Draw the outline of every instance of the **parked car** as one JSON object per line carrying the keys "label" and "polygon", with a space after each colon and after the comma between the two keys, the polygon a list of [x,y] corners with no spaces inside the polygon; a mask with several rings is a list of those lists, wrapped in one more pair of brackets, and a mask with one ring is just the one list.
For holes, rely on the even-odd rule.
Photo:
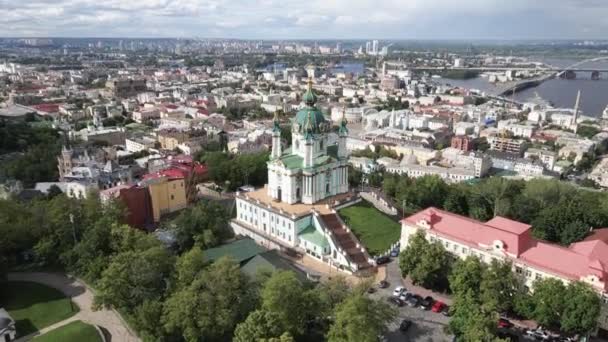
{"label": "parked car", "polygon": [[412,321],[404,319],[404,320],[401,321],[399,328],[400,331],[404,332],[408,331],[412,324]]}
{"label": "parked car", "polygon": [[448,316],[448,318],[451,314],[450,311],[450,307],[447,305],[446,304],[441,312],[444,316]]}
{"label": "parked car", "polygon": [[376,289],[374,287],[370,287],[367,289],[367,293],[371,294],[376,292]]}
{"label": "parked car", "polygon": [[426,296],[420,303],[420,308],[426,310],[432,309],[431,308],[434,302],[433,298],[430,296]]}
{"label": "parked car", "polygon": [[377,265],[381,265],[390,262],[390,257],[388,256],[380,256],[375,259]]}
{"label": "parked car", "polygon": [[525,332],[525,335],[529,337],[533,338],[540,341],[549,340],[550,338],[549,334],[543,330],[541,329],[536,329],[534,330],[530,329]]}
{"label": "parked car", "polygon": [[378,287],[382,289],[387,288],[388,288],[389,284],[387,281],[383,280],[381,280],[378,285]]}
{"label": "parked car", "polygon": [[400,286],[399,286],[395,288],[393,292],[393,296],[397,297],[402,296],[400,295],[407,290],[404,287]]}
{"label": "parked car", "polygon": [[402,307],[404,305],[403,301],[402,301],[397,297],[391,296],[387,298],[389,302],[390,303],[399,307]]}
{"label": "parked car", "polygon": [[405,302],[412,294],[412,293],[407,291],[403,291],[399,297],[401,300]]}
{"label": "parked car", "polygon": [[409,306],[413,307],[417,307],[422,299],[419,295],[413,294],[407,299],[406,304]]}
{"label": "parked car", "polygon": [[433,305],[431,309],[432,312],[439,313],[443,311],[446,306],[443,302],[439,301],[436,301]]}
{"label": "parked car", "polygon": [[500,318],[498,321],[497,327],[500,328],[509,328],[513,327],[513,323],[508,320],[504,318]]}
{"label": "parked car", "polygon": [[397,249],[395,249],[391,251],[390,256],[391,257],[395,258],[398,257],[399,253],[399,250]]}

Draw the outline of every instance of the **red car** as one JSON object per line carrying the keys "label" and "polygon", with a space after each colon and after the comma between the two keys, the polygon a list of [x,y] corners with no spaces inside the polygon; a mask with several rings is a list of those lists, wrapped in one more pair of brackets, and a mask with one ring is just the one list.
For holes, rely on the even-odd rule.
{"label": "red car", "polygon": [[502,318],[500,318],[497,325],[499,329],[500,328],[509,328],[513,327],[513,323],[506,319]]}
{"label": "red car", "polygon": [[447,305],[442,302],[438,301],[436,301],[433,305],[431,309],[432,312],[438,313],[442,312],[442,311],[446,306]]}

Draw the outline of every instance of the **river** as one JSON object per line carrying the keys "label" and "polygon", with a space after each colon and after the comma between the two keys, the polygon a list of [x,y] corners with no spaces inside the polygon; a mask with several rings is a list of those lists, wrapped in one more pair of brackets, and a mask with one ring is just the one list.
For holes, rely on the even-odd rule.
{"label": "river", "polygon": [[[548,80],[537,87],[527,89],[515,94],[516,101],[524,102],[532,98],[537,94],[542,98],[550,102],[556,107],[573,108],[575,103],[577,91],[581,89],[581,100],[580,109],[584,115],[595,117],[599,117],[604,109],[608,104],[608,73],[602,73],[600,80],[592,81],[590,73],[577,73],[577,79],[573,80],[555,79]],[[472,89],[478,89],[482,91],[490,90],[495,86],[483,78],[478,76],[478,78],[467,80],[460,80],[440,79],[440,83]],[[555,59],[546,59],[542,61],[557,67],[563,67],[574,64],[577,60]],[[608,69],[608,61],[601,61],[597,62],[591,62],[581,66],[583,67]]]}

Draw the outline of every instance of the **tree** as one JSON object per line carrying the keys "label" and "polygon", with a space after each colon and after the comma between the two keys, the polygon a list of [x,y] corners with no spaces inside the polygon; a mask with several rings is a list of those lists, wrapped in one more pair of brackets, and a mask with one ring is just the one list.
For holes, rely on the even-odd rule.
{"label": "tree", "polygon": [[276,272],[267,280],[261,293],[262,309],[268,311],[277,313],[281,319],[282,325],[285,329],[294,335],[300,335],[304,333],[305,329],[305,324],[309,319],[314,318],[319,306],[319,301],[313,290],[306,290],[297,278],[293,272],[287,271]]}
{"label": "tree", "polygon": [[399,264],[401,272],[404,277],[411,273],[417,266],[420,262],[423,254],[425,250],[427,250],[429,246],[429,242],[426,240],[425,235],[422,231],[418,231],[412,236],[410,236],[410,239],[405,249],[400,253],[399,258]]}
{"label": "tree", "polygon": [[579,282],[574,282],[567,287],[564,307],[560,322],[562,330],[571,333],[587,334],[594,330],[596,327],[601,308],[600,298],[589,285]]}
{"label": "tree", "polygon": [[102,273],[101,277],[96,285],[97,292],[94,301],[94,308],[108,307],[130,311],[147,300],[153,300],[161,298],[167,286],[166,282],[173,267],[173,261],[166,249],[159,245],[142,251],[129,251],[120,253],[113,257],[108,267]]}
{"label": "tree", "polygon": [[465,259],[456,261],[449,276],[450,289],[454,295],[458,295],[466,293],[469,291],[477,291],[480,287],[485,269],[485,265],[475,256],[470,256]]}
{"label": "tree", "polygon": [[257,310],[250,313],[246,320],[238,325],[236,328],[233,341],[238,342],[257,342],[264,339],[279,338],[285,332],[283,328],[281,319],[277,313],[264,310]]}
{"label": "tree", "polygon": [[330,278],[329,280],[318,285],[315,290],[317,291],[321,310],[326,316],[330,316],[334,309],[348,297],[351,291],[351,290],[345,278],[341,276]]}
{"label": "tree", "polygon": [[532,296],[534,304],[534,310],[533,317],[540,325],[551,327],[558,327],[565,304],[564,300],[566,297],[566,288],[561,280],[553,278],[544,278],[534,282],[534,292]]}
{"label": "tree", "polygon": [[425,252],[422,257],[420,263],[410,274],[412,281],[416,284],[420,284],[427,288],[435,288],[443,283],[449,271],[449,265],[450,263],[449,256],[441,244],[437,241],[430,244],[429,248]]}
{"label": "tree", "polygon": [[410,181],[409,186],[399,186],[397,192],[396,196],[399,203],[406,202],[408,206],[414,209],[424,209],[432,206],[441,207],[445,199],[448,195],[449,187],[439,176],[424,176]]}
{"label": "tree", "polygon": [[433,287],[439,285],[448,273],[449,261],[449,256],[441,244],[437,242],[429,243],[425,237],[424,232],[420,231],[409,238],[411,239],[406,248],[400,253],[399,260],[399,264],[403,276],[409,275],[414,283],[427,287]]}
{"label": "tree", "polygon": [[195,244],[203,248],[209,248],[217,246],[223,240],[229,237],[231,234],[228,228],[228,215],[223,207],[215,202],[207,201],[202,201],[193,206],[182,211],[175,220],[171,222],[171,226],[175,228],[177,243],[181,252],[188,250]]}
{"label": "tree", "polygon": [[535,306],[534,301],[531,295],[528,290],[522,287],[518,287],[514,295],[513,304],[513,309],[516,314],[523,317],[530,318],[534,316]]}
{"label": "tree", "polygon": [[469,211],[468,200],[468,188],[464,186],[460,186],[450,189],[449,193],[445,200],[442,207],[447,211],[458,214],[467,216]]}
{"label": "tree", "polygon": [[395,310],[390,307],[385,303],[374,300],[361,294],[356,294],[349,297],[336,308],[335,320],[330,329],[327,338],[329,342],[377,342],[378,336],[386,330],[386,326],[393,318],[395,314]]}
{"label": "tree", "polygon": [[177,281],[178,285],[182,287],[186,287],[190,285],[197,277],[199,273],[203,271],[203,267],[205,266],[205,262],[202,250],[195,246],[187,252],[182,255],[178,259],[176,263],[176,273]]}
{"label": "tree", "polygon": [[511,310],[513,306],[513,302],[516,290],[519,285],[512,271],[512,263],[493,260],[483,273],[479,289],[480,300],[486,311],[506,312]]}
{"label": "tree", "polygon": [[256,301],[253,291],[247,278],[239,269],[239,264],[228,258],[220,258],[202,272],[198,273],[191,284],[175,292],[166,300],[163,315],[164,326],[167,333],[180,334],[187,341],[212,340],[226,339],[233,335],[233,331],[238,323],[244,320],[253,309]]}

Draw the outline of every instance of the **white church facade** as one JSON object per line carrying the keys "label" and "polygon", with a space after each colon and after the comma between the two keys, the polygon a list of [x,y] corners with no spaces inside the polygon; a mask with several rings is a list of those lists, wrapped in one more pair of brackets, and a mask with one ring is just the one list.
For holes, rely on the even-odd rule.
{"label": "white church facade", "polygon": [[364,248],[335,211],[339,208],[352,204],[356,197],[348,190],[348,167],[346,143],[348,132],[345,118],[340,122],[337,143],[330,143],[331,124],[316,106],[317,97],[312,90],[312,82],[309,81],[308,89],[303,96],[304,106],[296,115],[291,124],[292,136],[292,145],[284,151],[281,144],[281,134],[278,119],[275,115],[273,131],[272,151],[268,165],[268,184],[263,188],[248,192],[237,193],[236,199],[237,217],[230,222],[236,235],[249,236],[259,244],[272,249],[290,250],[306,254],[335,268],[350,273],[355,273],[372,267],[373,261]]}

